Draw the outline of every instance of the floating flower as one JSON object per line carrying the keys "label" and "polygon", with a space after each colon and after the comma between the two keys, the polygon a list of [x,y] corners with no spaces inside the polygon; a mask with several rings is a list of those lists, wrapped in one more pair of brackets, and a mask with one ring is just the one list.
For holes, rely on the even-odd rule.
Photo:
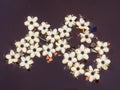
{"label": "floating flower", "polygon": [[67,15],[69,16],[65,17],[65,25],[69,25],[67,26],[72,27],[74,24],[75,26],[75,21],[77,17],[72,15]]}
{"label": "floating flower", "polygon": [[29,43],[30,41],[30,44],[38,43],[39,41],[39,32],[37,32],[29,31],[29,33],[25,38]]}
{"label": "floating flower", "polygon": [[68,27],[65,25],[63,27],[58,29],[59,33],[60,31],[60,36],[61,38],[65,37],[69,37],[70,35],[70,33],[72,29]]}
{"label": "floating flower", "polygon": [[89,66],[89,68],[87,72],[86,71],[85,76],[87,76],[88,80],[91,82],[95,80],[99,80],[100,79],[99,70],[100,69],[93,69],[92,66]]}
{"label": "floating flower", "polygon": [[18,62],[20,56],[17,52],[16,54],[13,50],[10,50],[10,53],[6,55],[6,58],[8,62],[8,64],[10,64]]}
{"label": "floating flower", "polygon": [[105,56],[107,55],[102,55],[101,57],[96,59],[97,64],[97,68],[101,68],[105,70],[107,70],[109,65],[111,61]]}
{"label": "floating flower", "polygon": [[58,34],[57,29],[52,30],[54,31],[48,31],[47,34],[46,40],[49,41],[53,42],[51,43],[55,42],[55,41],[60,39],[60,38]]}
{"label": "floating flower", "polygon": [[48,45],[43,45],[43,50],[42,54],[43,56],[47,56],[48,55],[50,57],[52,57],[52,54],[55,53],[55,49],[53,48],[53,44],[51,43]]}
{"label": "floating flower", "polygon": [[89,30],[90,22],[87,21],[87,22],[81,17],[79,21],[76,22],[76,26],[77,25],[79,29],[85,30]]}
{"label": "floating flower", "polygon": [[80,60],[84,59],[87,60],[89,59],[88,53],[90,53],[90,49],[85,47],[83,44],[79,47],[81,48],[76,49],[75,51],[77,54],[77,59]]}
{"label": "floating flower", "polygon": [[21,57],[21,59],[20,66],[26,68],[24,69],[29,69],[34,62],[32,61],[34,60],[30,60],[32,59],[28,56],[26,57]]}
{"label": "floating flower", "polygon": [[42,22],[40,26],[39,25],[38,30],[40,30],[42,34],[46,34],[48,31],[50,26],[51,25],[45,22]]}
{"label": "floating flower", "polygon": [[40,52],[42,51],[42,48],[40,48],[38,43],[34,44],[36,45],[31,45],[29,50],[26,52],[29,53],[31,58],[36,57],[34,56],[40,57],[41,56]]}
{"label": "floating flower", "polygon": [[66,53],[64,54],[64,58],[62,62],[63,64],[67,64],[68,67],[72,67],[72,66],[76,61],[77,63],[77,60],[75,56],[75,52],[70,52],[72,53]]}
{"label": "floating flower", "polygon": [[84,72],[84,64],[81,64],[79,63],[77,61],[71,69],[72,72],[75,77],[79,77],[77,76],[84,74],[85,70]]}
{"label": "floating flower", "polygon": [[81,39],[80,41],[83,42],[91,43],[92,40],[91,40],[94,36],[95,35],[91,33],[88,31],[83,32],[85,33],[80,33]]}
{"label": "floating flower", "polygon": [[27,19],[28,20],[23,23],[25,24],[23,25],[28,26],[28,30],[33,30],[34,28],[39,26],[39,24],[37,22],[38,18],[36,17],[34,17],[28,16]]}
{"label": "floating flower", "polygon": [[110,45],[106,42],[97,41],[97,46],[95,48],[96,52],[97,50],[100,55],[101,55],[107,52],[109,52],[109,50],[108,45]]}
{"label": "floating flower", "polygon": [[21,39],[20,41],[15,43],[15,44],[17,48],[17,52],[26,52],[29,45],[30,44],[26,42],[25,39]]}
{"label": "floating flower", "polygon": [[70,48],[70,45],[68,45],[67,40],[63,39],[65,40],[60,40],[57,42],[56,43],[56,51],[62,51],[60,52],[65,53],[66,49]]}

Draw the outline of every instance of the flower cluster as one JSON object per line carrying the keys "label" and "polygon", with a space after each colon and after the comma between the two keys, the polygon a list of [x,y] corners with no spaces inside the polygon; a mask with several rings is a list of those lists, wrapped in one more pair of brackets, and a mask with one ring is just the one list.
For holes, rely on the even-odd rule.
{"label": "flower cluster", "polygon": [[[77,21],[77,17],[73,15],[67,15],[69,16],[65,17],[65,24],[59,28],[51,29],[51,25],[46,22],[41,22],[40,24],[37,22],[39,18],[35,17],[28,16],[26,21],[24,23],[25,27],[26,25],[28,29],[28,34],[26,34],[24,38],[23,38],[19,41],[15,42],[15,44],[16,48],[14,50],[10,50],[10,53],[7,54],[6,57],[8,64],[18,64],[19,66],[28,70],[33,65],[34,61],[33,59],[36,57],[40,58],[42,56],[46,57],[47,62],[50,62],[54,60],[54,57],[59,55],[62,57],[63,55],[63,59],[62,62],[71,72],[74,76],[74,77],[78,78],[79,76],[84,75],[88,81],[92,82],[100,79],[100,74],[99,74],[101,70],[107,70],[109,65],[111,62],[106,55],[109,51],[109,50],[108,46],[111,45],[107,42],[100,41],[94,34],[94,32],[92,32],[92,27],[89,21],[87,21],[82,17],[80,17]],[[70,38],[72,37],[71,34],[74,26],[79,32],[76,38],[80,38],[79,39],[80,46],[79,44],[77,48],[71,48],[74,47],[69,44]],[[86,66],[86,63],[90,61],[90,53],[92,53],[96,54],[97,58],[94,60],[96,65],[97,66],[93,68],[93,66],[91,65]],[[40,41],[44,41],[45,42],[44,44]]]}
{"label": "flower cluster", "polygon": [[[19,41],[15,42],[15,44],[16,48],[14,50],[10,50],[10,54],[9,52],[6,56],[6,59],[9,65],[10,64],[17,64],[21,67],[25,69],[30,69],[30,68],[34,62],[33,59],[36,57],[40,58],[41,56],[45,56],[47,61],[48,62],[49,62],[53,61],[53,57],[58,55],[58,52],[62,54],[66,51],[66,49],[70,48],[70,46],[65,38],[70,36],[70,34],[69,34],[71,30],[72,29],[65,25],[60,28],[56,29],[50,29],[50,24],[46,23],[48,22],[43,22],[40,24],[37,22],[39,18],[35,17],[28,16],[26,21],[24,23],[25,27],[26,25],[28,29],[28,34],[26,34],[26,36]],[[41,43],[41,40],[43,40],[47,43],[43,44]],[[44,39],[43,37],[44,35]]]}
{"label": "flower cluster", "polygon": [[[74,77],[78,78],[79,76],[83,75],[87,78],[85,79],[91,82],[96,81],[98,81],[100,78],[100,71],[103,70],[107,70],[109,65],[112,62],[107,58],[106,53],[110,52],[109,51],[109,50],[108,46],[111,45],[107,42],[100,41],[94,34],[94,32],[92,32],[92,28],[95,28],[93,27],[92,27],[89,21],[87,21],[82,17],[79,18],[79,20],[75,20],[77,19],[76,16],[71,15],[67,15],[69,16],[65,17],[65,25],[66,25],[71,28],[74,27],[78,30],[79,30],[79,33],[77,35],[80,40],[80,44],[78,48],[71,49],[70,51],[66,52],[65,53],[63,58],[62,63],[66,65],[67,67],[71,72],[74,76]],[[86,65],[87,61],[88,63],[90,59],[90,53],[92,53],[96,54],[97,57],[94,61],[96,65],[97,66],[93,68],[93,66],[91,65]]]}

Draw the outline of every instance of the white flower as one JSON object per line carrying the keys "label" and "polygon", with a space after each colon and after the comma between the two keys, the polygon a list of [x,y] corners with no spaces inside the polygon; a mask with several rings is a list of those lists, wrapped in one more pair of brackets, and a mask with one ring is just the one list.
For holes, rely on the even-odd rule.
{"label": "white flower", "polygon": [[92,40],[91,40],[94,36],[94,34],[90,33],[88,32],[90,31],[85,31],[84,33],[80,33],[81,38],[81,42],[84,42],[91,43]]}
{"label": "white flower", "polygon": [[101,68],[105,70],[107,70],[109,65],[111,62],[106,56],[107,55],[102,55],[101,57],[96,59],[97,64],[97,68]]}
{"label": "white flower", "polygon": [[70,35],[70,33],[72,29],[68,27],[65,25],[63,27],[58,29],[58,30],[60,33],[60,37],[63,37],[61,38],[65,37],[69,37]]}
{"label": "white flower", "polygon": [[66,53],[64,54],[64,58],[62,62],[63,64],[67,64],[68,67],[71,67],[77,60],[75,57],[75,52],[70,52],[72,53]]}
{"label": "white flower", "polygon": [[40,30],[42,34],[46,34],[47,33],[50,26],[50,25],[45,22],[42,22],[40,26],[39,25],[38,30]]}
{"label": "white flower", "polygon": [[27,19],[28,20],[23,23],[25,24],[23,25],[28,26],[28,30],[33,30],[34,28],[39,26],[39,24],[37,22],[38,18],[36,17],[34,17],[28,16]]}
{"label": "white flower", "polygon": [[77,17],[72,15],[67,15],[69,16],[65,17],[65,25],[69,25],[67,26],[72,27],[74,24],[75,26],[75,21]]}
{"label": "white flower", "polygon": [[77,61],[71,69],[72,72],[75,77],[79,77],[77,76],[84,74],[85,70],[84,72],[84,64],[81,64],[79,63]]}
{"label": "white flower", "polygon": [[94,81],[95,80],[99,80],[100,79],[99,70],[100,69],[93,69],[92,66],[89,66],[89,68],[87,72],[86,71],[85,76],[87,76],[90,82]]}
{"label": "white flower", "polygon": [[38,43],[39,41],[39,32],[37,32],[29,31],[29,33],[25,38],[26,40],[30,42],[30,44],[34,44],[34,42]]}
{"label": "white flower", "polygon": [[29,45],[25,40],[26,39],[21,39],[20,41],[15,43],[15,44],[17,48],[17,52],[26,52]]}
{"label": "white flower", "polygon": [[6,55],[6,59],[8,60],[8,64],[14,63],[18,62],[20,55],[19,54],[14,52],[13,50],[10,50],[10,53]]}
{"label": "white flower", "polygon": [[31,61],[31,59],[28,55],[27,57],[21,57],[21,59],[20,66],[26,68],[24,69],[29,69],[32,64],[34,63],[32,59]]}
{"label": "white flower", "polygon": [[83,44],[79,47],[81,48],[76,49],[75,51],[77,54],[77,59],[80,60],[84,59],[87,60],[89,59],[88,53],[90,53],[90,49],[85,47]]}
{"label": "white flower", "polygon": [[60,52],[65,53],[66,49],[70,48],[70,45],[68,45],[66,39],[62,40],[61,39],[57,42],[56,43],[56,51],[62,51]]}
{"label": "white flower", "polygon": [[53,44],[51,43],[48,45],[43,45],[43,50],[42,55],[44,56],[49,55],[47,56],[52,57],[52,54],[55,53],[55,49],[53,48]]}
{"label": "white flower", "polygon": [[30,58],[31,56],[32,58],[36,56],[39,57],[41,56],[40,53],[42,50],[42,48],[40,48],[38,43],[34,44],[36,45],[31,45],[30,48],[31,49],[26,52],[30,54]]}
{"label": "white flower", "polygon": [[81,17],[79,21],[76,22],[76,25],[80,28],[78,29],[89,30],[90,21],[89,23],[87,20],[87,22]]}
{"label": "white flower", "polygon": [[57,30],[57,29],[52,30],[54,31],[48,31],[47,34],[46,40],[49,41],[53,42],[52,43],[61,38],[59,36]]}
{"label": "white flower", "polygon": [[105,52],[109,52],[108,43],[106,42],[97,41],[97,46],[95,48],[96,52],[97,50],[100,55],[101,55],[105,53]]}

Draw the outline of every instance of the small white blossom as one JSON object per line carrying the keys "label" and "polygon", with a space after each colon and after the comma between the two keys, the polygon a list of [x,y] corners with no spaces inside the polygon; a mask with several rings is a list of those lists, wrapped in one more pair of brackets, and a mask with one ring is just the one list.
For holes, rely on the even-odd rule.
{"label": "small white blossom", "polygon": [[75,56],[75,52],[70,52],[72,53],[66,53],[64,54],[64,58],[62,62],[63,64],[67,64],[68,67],[72,67],[72,66],[76,61],[77,63],[77,60]]}
{"label": "small white blossom", "polygon": [[70,44],[69,46],[66,40],[67,39],[62,40],[60,39],[59,41],[55,43],[56,45],[56,51],[62,51],[60,52],[65,53],[66,49],[70,48]]}
{"label": "small white blossom", "polygon": [[29,45],[30,44],[26,42],[25,39],[21,39],[21,40],[15,43],[15,44],[17,48],[17,52],[26,52]]}
{"label": "small white blossom", "polygon": [[28,26],[28,30],[33,30],[34,28],[39,26],[39,24],[37,22],[38,18],[36,17],[34,17],[28,16],[27,19],[28,20],[23,23],[25,24],[23,25]]}
{"label": "small white blossom", "polygon": [[34,62],[32,61],[34,60],[30,60],[32,59],[28,56],[26,57],[21,57],[21,59],[20,66],[26,68],[24,69],[29,69]]}
{"label": "small white blossom", "polygon": [[46,40],[49,41],[53,42],[51,43],[55,42],[55,41],[60,39],[60,38],[58,34],[57,29],[52,30],[54,31],[48,31],[47,34]]}
{"label": "small white blossom", "polygon": [[65,25],[69,25],[67,26],[72,27],[74,24],[75,26],[75,21],[77,17],[72,15],[67,15],[69,16],[65,17]]}
{"label": "small white blossom", "polygon": [[87,76],[90,82],[94,81],[95,80],[99,80],[100,79],[99,70],[100,69],[93,69],[92,66],[89,66],[89,68],[87,72],[86,71],[85,76]]}
{"label": "small white blossom", "polygon": [[45,22],[42,22],[40,26],[39,25],[38,30],[40,30],[42,34],[46,34],[48,31],[50,26],[51,25]]}
{"label": "small white blossom", "polygon": [[87,22],[81,17],[79,21],[76,22],[76,26],[77,25],[79,29],[88,30],[89,30],[90,21],[89,23],[87,20]]}
{"label": "small white blossom", "polygon": [[81,38],[81,42],[84,42],[91,43],[92,40],[91,40],[94,36],[95,35],[91,33],[88,31],[83,32],[85,33],[80,33]]}
{"label": "small white blossom", "polygon": [[39,41],[39,32],[37,32],[29,31],[29,34],[24,38],[29,42],[31,43],[29,44],[34,44],[35,42],[38,43]]}
{"label": "small white blossom", "polygon": [[97,46],[95,48],[96,52],[97,50],[100,55],[101,55],[105,53],[109,52],[108,43],[106,42],[97,41]]}
{"label": "small white blossom", "polygon": [[81,48],[76,49],[75,51],[77,54],[77,59],[80,60],[84,59],[87,60],[89,59],[88,53],[90,53],[90,49],[85,47],[83,44],[79,47]]}
{"label": "small white blossom", "polygon": [[31,45],[29,50],[26,52],[30,54],[30,58],[31,56],[32,58],[36,56],[39,57],[41,56],[40,52],[42,51],[42,48],[40,48],[38,43],[34,44],[36,45]]}
{"label": "small white blossom", "polygon": [[55,49],[53,48],[53,44],[51,43],[48,45],[43,45],[43,50],[42,54],[43,56],[47,56],[48,55],[50,57],[52,57],[52,54],[55,53]]}
{"label": "small white blossom", "polygon": [[60,33],[60,37],[63,37],[61,38],[65,37],[69,37],[70,35],[70,33],[72,29],[68,27],[65,25],[63,27],[58,29],[58,30]]}
{"label": "small white blossom", "polygon": [[109,65],[111,62],[106,56],[107,55],[102,55],[101,57],[96,59],[97,64],[97,68],[101,68],[105,70],[107,70]]}
{"label": "small white blossom", "polygon": [[13,50],[10,50],[10,53],[6,55],[6,58],[8,62],[8,64],[14,63],[18,62],[20,56],[17,52],[16,54]]}
{"label": "small white blossom", "polygon": [[71,69],[72,72],[75,77],[79,77],[77,76],[84,74],[85,70],[84,72],[84,64],[81,64],[79,63],[77,61]]}

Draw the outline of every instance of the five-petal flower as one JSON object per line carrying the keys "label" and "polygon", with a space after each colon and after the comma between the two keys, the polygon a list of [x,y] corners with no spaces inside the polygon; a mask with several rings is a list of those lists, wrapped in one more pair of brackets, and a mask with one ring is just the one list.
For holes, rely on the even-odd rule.
{"label": "five-petal flower", "polygon": [[75,56],[75,52],[70,52],[72,53],[66,53],[64,54],[64,58],[62,62],[63,64],[67,64],[68,67],[72,67],[72,66],[76,61],[77,63],[77,60]]}
{"label": "five-petal flower", "polygon": [[109,65],[111,62],[106,56],[107,55],[102,55],[102,56],[96,59],[97,64],[97,68],[103,68],[101,69],[107,70]]}
{"label": "five-petal flower", "polygon": [[88,48],[86,48],[83,44],[79,47],[81,48],[76,49],[75,51],[77,54],[77,58],[78,60],[82,60],[83,59],[88,60],[89,58],[88,54],[90,53],[90,49]]}
{"label": "five-petal flower", "polygon": [[86,77],[88,77],[88,80],[91,82],[95,80],[99,80],[100,79],[99,70],[100,69],[93,69],[92,66],[89,66],[88,70],[85,74]]}
{"label": "five-petal flower", "polygon": [[21,59],[20,66],[26,69],[30,69],[31,65],[34,63],[32,59],[31,61],[31,59],[28,55],[27,57],[21,57]]}
{"label": "five-petal flower", "polygon": [[39,26],[39,24],[37,22],[38,18],[36,17],[34,17],[28,16],[27,19],[28,20],[23,23],[25,24],[23,25],[28,26],[28,30],[31,30],[29,31],[34,30],[34,28]]}
{"label": "five-petal flower", "polygon": [[97,41],[97,47],[96,45],[95,50],[101,55],[102,55],[107,52],[109,52],[108,43],[106,42]]}
{"label": "five-petal flower", "polygon": [[10,50],[10,53],[6,55],[6,58],[8,62],[8,64],[15,63],[19,61],[19,59],[20,55],[12,50]]}

